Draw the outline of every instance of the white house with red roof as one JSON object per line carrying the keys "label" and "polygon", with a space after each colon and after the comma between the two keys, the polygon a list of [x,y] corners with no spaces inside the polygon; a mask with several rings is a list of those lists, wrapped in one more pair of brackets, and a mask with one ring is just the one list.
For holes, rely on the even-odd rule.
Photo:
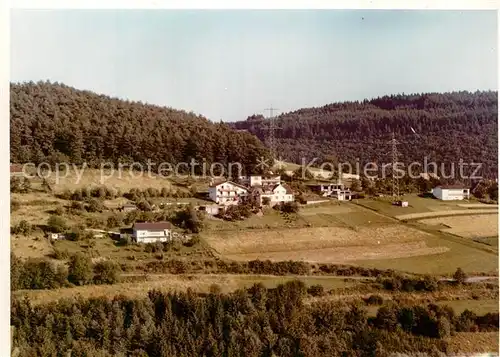
{"label": "white house with red roof", "polygon": [[171,240],[172,234],[172,227],[171,223],[167,222],[157,222],[153,223],[147,222],[140,223],[135,223],[133,227],[132,234],[132,239],[138,243],[145,243],[166,242]]}
{"label": "white house with red roof", "polygon": [[225,182],[213,183],[209,188],[209,198],[218,204],[226,205],[230,205],[239,204],[243,198],[248,195],[248,190],[245,186],[229,181],[223,181]]}

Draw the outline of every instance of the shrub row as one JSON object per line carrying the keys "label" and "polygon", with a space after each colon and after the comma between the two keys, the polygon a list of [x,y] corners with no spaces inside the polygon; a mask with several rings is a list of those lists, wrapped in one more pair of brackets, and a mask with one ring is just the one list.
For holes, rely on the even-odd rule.
{"label": "shrub row", "polygon": [[70,257],[68,267],[61,264],[57,265],[46,259],[30,259],[23,261],[11,253],[11,290],[32,289],[51,289],[75,285],[100,284],[112,284],[119,281],[120,266],[110,261],[103,261],[93,264],[90,257],[79,254]]}
{"label": "shrub row", "polygon": [[[170,273],[175,274],[174,270],[183,273],[191,273],[203,271],[209,271],[218,273],[235,274],[282,275],[305,275],[309,274],[322,275],[345,276],[363,276],[374,277],[379,276],[383,277],[387,276],[391,276],[395,273],[392,270],[384,271],[383,270],[332,264],[327,265],[323,264],[319,269],[315,269],[314,266],[306,262],[296,261],[285,261],[273,262],[269,260],[256,260],[245,262],[227,262],[222,260],[212,261],[194,261],[188,264],[183,261],[174,260],[147,263],[143,268],[146,272],[165,273]],[[184,267],[181,269],[177,268],[180,266]]]}

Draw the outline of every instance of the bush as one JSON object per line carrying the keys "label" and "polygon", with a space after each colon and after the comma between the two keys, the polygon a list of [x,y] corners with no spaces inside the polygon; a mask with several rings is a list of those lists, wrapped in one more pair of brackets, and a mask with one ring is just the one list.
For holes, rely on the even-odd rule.
{"label": "bush", "polygon": [[16,200],[11,200],[10,204],[10,208],[11,212],[17,211],[21,206],[20,202]]}
{"label": "bush", "polygon": [[105,210],[105,206],[104,205],[100,200],[93,198],[88,201],[87,210],[89,212],[94,213],[96,212],[101,213]]}
{"label": "bush", "polygon": [[68,280],[72,283],[76,285],[83,285],[87,284],[92,281],[93,274],[92,263],[90,257],[79,253],[72,256],[70,259],[68,270]]}
{"label": "bush", "polygon": [[199,211],[198,213],[191,204],[183,209],[176,212],[173,218],[173,223],[180,227],[187,229],[193,233],[199,233],[203,228],[203,218]]}
{"label": "bush", "polygon": [[137,208],[142,211],[147,212],[153,211],[152,210],[151,204],[148,201],[144,200],[142,200],[137,203]]}
{"label": "bush", "polygon": [[[132,237],[130,235],[126,234],[124,236],[120,237],[119,242],[118,240],[118,245],[123,246],[127,246],[131,244],[132,244]],[[147,244],[146,247],[148,246]]]}
{"label": "bush", "polygon": [[151,243],[145,244],[144,251],[148,253],[159,253],[163,252],[163,244],[159,242],[155,243]]}
{"label": "bush", "polygon": [[20,289],[51,289],[60,287],[66,284],[67,273],[63,266],[56,266],[49,261],[44,259],[29,259],[24,263],[11,254],[11,287],[13,290]]}
{"label": "bush", "polygon": [[215,284],[211,284],[209,288],[209,292],[212,294],[220,294],[222,290],[220,286],[221,285]]}
{"label": "bush", "polygon": [[193,236],[186,242],[182,244],[187,247],[192,247],[197,245],[200,244],[201,240],[199,236],[197,235]]}
{"label": "bush", "polygon": [[108,228],[112,228],[121,226],[123,221],[123,217],[122,216],[117,214],[112,214],[114,215],[109,216],[107,220],[107,226]]}
{"label": "bush", "polygon": [[64,232],[67,228],[67,224],[65,220],[61,217],[57,215],[51,215],[48,220],[47,225],[50,231],[54,233],[60,233]]}
{"label": "bush", "polygon": [[22,220],[15,226],[11,228],[11,233],[14,234],[20,234],[26,236],[30,234],[33,230],[33,229],[32,225],[27,222],[26,220]]}
{"label": "bush", "polygon": [[370,295],[365,301],[367,305],[381,305],[384,303],[384,299],[379,295]]}
{"label": "bush", "polygon": [[318,284],[317,285],[313,285],[311,286],[307,289],[307,293],[312,296],[318,297],[319,296],[323,296],[324,294],[324,288],[322,285]]}
{"label": "bush", "polygon": [[275,205],[274,208],[284,213],[297,213],[299,210],[299,206],[297,202],[282,202],[278,205]]}
{"label": "bush", "polygon": [[119,265],[111,261],[104,261],[97,263],[94,267],[94,275],[93,282],[96,284],[113,284],[119,282],[119,275],[121,270]]}
{"label": "bush", "polygon": [[83,211],[85,208],[84,204],[82,202],[74,201],[73,201],[70,206],[70,210],[81,211]]}
{"label": "bush", "polygon": [[467,277],[467,276],[463,270],[459,267],[456,271],[453,276],[453,278],[458,284],[462,284],[466,281]]}

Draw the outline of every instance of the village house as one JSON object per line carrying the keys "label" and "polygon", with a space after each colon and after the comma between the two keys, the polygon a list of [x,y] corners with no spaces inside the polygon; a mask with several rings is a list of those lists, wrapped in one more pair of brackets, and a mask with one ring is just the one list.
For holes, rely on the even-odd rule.
{"label": "village house", "polygon": [[232,205],[239,204],[243,197],[244,197],[248,194],[248,190],[245,186],[229,181],[214,183],[209,187],[209,198],[218,204],[227,205]]}
{"label": "village house", "polygon": [[140,243],[145,243],[166,242],[171,240],[172,234],[172,225],[168,222],[161,222],[151,223],[145,222],[143,223],[135,223],[133,227],[132,234],[132,238],[135,242]]}
{"label": "village house", "polygon": [[246,186],[248,187],[252,187],[259,186],[265,188],[269,187],[270,188],[275,186],[281,183],[281,176],[279,175],[272,175],[262,176],[255,175],[251,176],[243,176],[239,177],[239,180],[241,184]]}
{"label": "village house", "polygon": [[324,197],[331,197],[340,201],[348,200],[352,200],[353,193],[347,188],[345,188],[344,184],[338,182],[336,183],[332,183],[320,184],[308,185],[312,190],[320,194]]}
{"label": "village house", "polygon": [[[209,196],[211,200],[220,205],[224,206],[246,202],[251,199],[261,206],[265,204],[272,206],[281,202],[294,202],[294,195],[290,188],[281,183],[281,177],[278,175],[272,176],[258,176],[245,176],[239,177],[239,184],[230,181],[220,182],[214,182],[209,188]],[[208,207],[203,210],[210,214],[215,211],[219,212],[220,207]]]}
{"label": "village house", "polygon": [[273,187],[269,187],[265,189],[259,186],[253,187],[250,194],[254,199],[260,206],[266,205],[273,206],[280,203],[293,202],[294,198],[293,192],[286,186],[282,184],[278,184]]}
{"label": "village house", "polygon": [[460,200],[469,199],[470,195],[470,190],[463,185],[458,184],[456,185],[442,185],[435,187],[432,191],[433,196],[441,200]]}

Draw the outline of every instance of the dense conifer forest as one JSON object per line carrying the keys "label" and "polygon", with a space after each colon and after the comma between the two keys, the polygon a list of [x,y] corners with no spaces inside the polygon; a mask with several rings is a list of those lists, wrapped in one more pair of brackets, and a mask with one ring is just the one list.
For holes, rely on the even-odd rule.
{"label": "dense conifer forest", "polygon": [[420,352],[435,353],[449,351],[446,338],[457,332],[498,331],[498,314],[476,315],[469,311],[457,314],[450,308],[431,304],[427,306],[388,304],[379,308],[376,317],[368,317],[366,310],[360,305],[326,300],[310,304],[303,303],[307,293],[304,283],[293,281],[269,290],[259,285],[227,295],[214,291],[203,297],[190,291],[175,293],[150,292],[146,299],[132,299],[123,297],[64,300],[41,306],[32,306],[28,300],[14,300],[11,309],[11,324],[14,328],[13,342],[22,356],[62,356],[71,350],[71,356],[156,356],[160,357],[207,356],[284,357],[291,356],[386,356],[395,352]]}
{"label": "dense conifer forest", "polygon": [[[317,157],[319,162],[356,162],[357,158],[362,162],[391,163],[391,147],[389,143],[393,130],[399,143],[400,161],[408,163],[415,161],[423,163],[425,157],[437,163],[454,163],[458,165],[460,158],[466,163],[484,163],[483,176],[497,176],[497,144],[498,140],[497,127],[497,92],[485,91],[472,93],[468,92],[438,93],[387,96],[360,102],[333,103],[322,107],[302,109],[280,115],[276,119],[277,152],[285,159],[300,164],[303,156],[308,160]],[[231,124],[238,129],[245,129],[256,135],[262,140],[266,141],[268,125],[262,115],[252,115],[245,120]]]}
{"label": "dense conifer forest", "polygon": [[224,123],[213,123],[200,115],[142,103],[126,101],[72,88],[62,84],[44,82],[32,83],[11,84],[10,114],[10,144],[11,162],[17,163],[66,162],[78,164],[85,162],[90,166],[98,166],[100,162],[127,163],[136,162],[145,163],[149,160],[155,163],[166,162],[173,164],[195,160],[201,164],[204,158],[207,163],[217,162],[225,164],[239,162],[247,169],[253,168],[258,158],[268,155],[267,150],[261,142],[254,136],[244,132],[236,132]]}

